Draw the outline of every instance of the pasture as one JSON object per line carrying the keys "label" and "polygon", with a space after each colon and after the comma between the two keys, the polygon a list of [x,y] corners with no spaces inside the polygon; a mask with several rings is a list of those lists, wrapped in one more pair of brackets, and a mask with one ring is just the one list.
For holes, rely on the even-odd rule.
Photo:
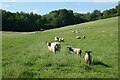
{"label": "pasture", "polygon": [[[72,25],[65,27],[38,32],[2,32],[2,77],[5,78],[117,78],[118,76],[118,17],[115,17],[111,18],[105,19],[74,25]],[[65,38],[65,42],[60,42],[62,46],[62,48],[60,52],[54,53],[50,52],[46,44],[46,41],[50,41],[54,42],[54,37],[56,36]],[[91,50],[92,52],[93,57],[93,61],[92,65],[86,65],[84,60],[85,50]],[[67,46],[77,47],[81,49],[82,49],[82,57],[78,56],[79,55],[72,54],[68,51]],[[86,38],[78,39],[76,39],[76,36],[86,36]],[[80,33],[72,33],[72,30],[80,30]],[[91,29],[88,28],[91,27]]]}

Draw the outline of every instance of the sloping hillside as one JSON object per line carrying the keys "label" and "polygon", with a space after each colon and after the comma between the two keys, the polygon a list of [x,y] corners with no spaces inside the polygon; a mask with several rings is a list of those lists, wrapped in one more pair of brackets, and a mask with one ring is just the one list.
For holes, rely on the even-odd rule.
{"label": "sloping hillside", "polygon": [[[3,78],[31,78],[83,78],[117,78],[118,76],[118,17],[113,17],[115,18],[111,18],[100,20],[95,21],[81,24],[68,26],[66,27],[56,29],[48,30],[41,32],[19,33],[21,32],[3,32],[2,37],[2,56],[3,54],[2,63],[2,74]],[[47,41],[54,41],[54,36],[63,37],[65,40],[65,42],[61,42],[62,47],[61,52],[55,53],[50,52],[47,47],[46,42]],[[93,61],[92,65],[86,65],[84,60],[85,50],[92,50],[93,60]],[[77,47],[82,49],[82,57],[79,56],[75,54],[71,54],[66,47],[68,46]],[[81,32],[79,33],[72,33],[72,30],[78,30]],[[81,39],[76,39],[76,35],[81,37]],[[82,38],[84,36],[87,38]],[[91,27],[91,29],[88,28]]]}

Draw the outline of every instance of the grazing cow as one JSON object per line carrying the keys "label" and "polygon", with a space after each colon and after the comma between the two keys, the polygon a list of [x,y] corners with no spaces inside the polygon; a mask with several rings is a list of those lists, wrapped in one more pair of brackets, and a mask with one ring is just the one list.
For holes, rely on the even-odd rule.
{"label": "grazing cow", "polygon": [[61,41],[64,42],[64,38],[61,38]]}
{"label": "grazing cow", "polygon": [[90,65],[91,65],[92,60],[92,56],[91,51],[84,51],[86,52],[85,57],[85,62]]}
{"label": "grazing cow", "polygon": [[53,52],[54,53],[56,53],[56,51],[59,51],[60,53],[61,47],[60,43],[56,42],[46,42],[49,50]]}
{"label": "grazing cow", "polygon": [[77,33],[80,33],[80,31],[78,30],[74,31]]}
{"label": "grazing cow", "polygon": [[59,38],[57,37],[55,37],[55,41],[59,41]]}
{"label": "grazing cow", "polygon": [[75,53],[81,56],[82,54],[82,50],[79,48],[78,48],[66,47],[68,48],[70,52]]}
{"label": "grazing cow", "polygon": [[83,38],[86,38],[84,35]]}
{"label": "grazing cow", "polygon": [[91,29],[91,27],[88,28]]}
{"label": "grazing cow", "polygon": [[59,42],[64,42],[64,38],[59,38]]}
{"label": "grazing cow", "polygon": [[73,31],[72,29],[72,33],[75,33],[74,29]]}
{"label": "grazing cow", "polygon": [[55,37],[55,41],[64,42],[64,38]]}
{"label": "grazing cow", "polygon": [[80,39],[80,36],[76,36],[76,39]]}

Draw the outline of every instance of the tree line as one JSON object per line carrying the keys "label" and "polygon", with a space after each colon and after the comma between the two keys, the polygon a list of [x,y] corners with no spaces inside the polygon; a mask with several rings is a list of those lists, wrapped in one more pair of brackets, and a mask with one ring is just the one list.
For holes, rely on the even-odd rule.
{"label": "tree line", "polygon": [[61,9],[49,12],[49,13],[42,16],[37,14],[34,14],[32,11],[31,13],[19,12],[14,13],[4,10],[1,9],[2,15],[2,31],[17,31],[21,32],[26,31],[24,32],[33,31],[37,31],[50,29],[62,27],[64,26],[77,24],[91,21],[102,19],[118,16],[120,16],[120,4],[118,5],[114,8],[106,10],[105,9],[102,13],[100,10],[95,10],[92,12],[91,13],[89,12],[85,14],[78,13],[74,13],[74,11],[73,10]]}

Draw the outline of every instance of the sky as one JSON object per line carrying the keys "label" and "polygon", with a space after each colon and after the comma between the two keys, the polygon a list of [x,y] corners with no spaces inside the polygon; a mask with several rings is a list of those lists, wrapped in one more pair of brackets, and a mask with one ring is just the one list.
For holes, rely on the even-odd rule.
{"label": "sky", "polygon": [[17,12],[18,10],[18,12],[22,11],[27,12],[31,12],[36,13],[42,15],[49,13],[51,11],[55,10],[64,9],[62,8],[73,10],[74,12],[83,13],[91,12],[95,10],[96,9],[102,11],[108,9],[113,8],[119,3],[115,2],[99,2],[96,0],[96,2],[9,2],[5,1],[7,2],[2,2],[1,6],[0,4],[0,9],[2,9],[13,12]]}
{"label": "sky", "polygon": [[0,1],[5,2],[118,2],[120,0],[0,0]]}

